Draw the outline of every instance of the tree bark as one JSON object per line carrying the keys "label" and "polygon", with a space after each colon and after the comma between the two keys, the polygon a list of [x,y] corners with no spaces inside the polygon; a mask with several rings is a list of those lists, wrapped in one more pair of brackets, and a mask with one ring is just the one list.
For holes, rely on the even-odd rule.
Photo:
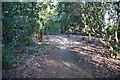
{"label": "tree bark", "polygon": [[43,41],[43,33],[41,28],[39,36],[40,43],[41,42]]}
{"label": "tree bark", "polygon": [[119,43],[118,38],[117,34],[118,36],[117,32],[118,30],[118,26],[116,26],[115,29],[115,35],[116,45],[120,44]]}
{"label": "tree bark", "polygon": [[88,35],[89,33],[89,42],[91,42],[91,33],[89,31]]}

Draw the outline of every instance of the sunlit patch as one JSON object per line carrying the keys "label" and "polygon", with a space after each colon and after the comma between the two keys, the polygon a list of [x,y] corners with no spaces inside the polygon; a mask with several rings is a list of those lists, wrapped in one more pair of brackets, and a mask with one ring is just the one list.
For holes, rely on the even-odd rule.
{"label": "sunlit patch", "polygon": [[[60,36],[50,36],[50,37],[49,41],[54,43],[57,48],[62,49],[69,49],[71,51],[77,52],[78,56],[79,55],[83,54],[82,55],[87,57],[83,59],[88,62],[94,64],[97,66],[103,66],[103,64],[105,64],[109,66],[110,68],[118,70],[116,69],[119,68],[120,68],[117,64],[116,68],[114,65],[111,64],[116,63],[120,63],[119,61],[115,61],[113,58],[112,60],[105,57],[102,57],[102,55],[98,53],[104,53],[103,47],[99,46],[96,46],[96,44],[88,44],[82,41],[77,42],[79,41],[75,41],[82,36],[71,35],[73,36],[71,37],[67,38],[63,35]],[[72,65],[71,63],[63,62],[66,66],[71,67]],[[70,38],[78,38],[76,39],[70,40],[72,39]],[[84,36],[84,38],[89,38],[86,36]],[[94,39],[94,37],[91,38]]]}
{"label": "sunlit patch", "polygon": [[75,44],[80,44],[80,42],[72,42]]}
{"label": "sunlit patch", "polygon": [[75,49],[69,49],[72,51],[79,52],[79,49],[77,48]]}
{"label": "sunlit patch", "polygon": [[36,44],[40,44],[39,45],[43,43],[39,42]]}
{"label": "sunlit patch", "polygon": [[56,67],[54,66],[60,66],[61,64],[57,61],[52,59],[50,60],[45,61],[47,62],[47,65],[52,66]]}
{"label": "sunlit patch", "polygon": [[72,66],[68,63],[64,61],[62,61],[66,66],[70,67]]}
{"label": "sunlit patch", "polygon": [[81,68],[81,67],[74,64],[74,63],[62,61],[65,66],[68,70],[72,70],[71,69],[75,70],[77,74],[79,74],[83,79],[86,75],[87,78],[92,78],[92,75],[89,73],[84,70],[86,69]]}
{"label": "sunlit patch", "polygon": [[62,49],[66,49],[67,47],[56,46],[57,48]]}

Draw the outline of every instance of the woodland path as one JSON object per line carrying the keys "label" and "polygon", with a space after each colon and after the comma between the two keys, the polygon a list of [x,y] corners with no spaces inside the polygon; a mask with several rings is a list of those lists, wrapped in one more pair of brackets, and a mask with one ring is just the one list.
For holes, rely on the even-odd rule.
{"label": "woodland path", "polygon": [[[91,44],[92,43],[87,43],[87,37],[85,37],[85,40],[82,40],[82,36],[78,35],[73,35],[69,37],[68,37],[65,35],[49,35],[45,37],[44,38],[43,44],[48,43],[52,44],[53,45],[45,48],[42,54],[38,55],[29,54],[29,50],[24,52],[24,54],[20,56],[26,56],[26,58],[22,58],[19,60],[23,61],[23,64],[18,67],[12,69],[4,72],[5,76],[3,77],[28,78],[118,78],[120,74],[120,61],[113,59],[107,57],[110,57],[106,55],[110,54],[106,51],[106,47],[101,47],[101,45],[97,39],[93,37],[92,38],[94,42]],[[35,42],[37,44],[41,45],[41,43],[39,43],[37,39],[34,39],[33,42]],[[36,45],[34,46],[33,44],[33,48],[37,47]],[[8,74],[5,74],[6,73]]]}

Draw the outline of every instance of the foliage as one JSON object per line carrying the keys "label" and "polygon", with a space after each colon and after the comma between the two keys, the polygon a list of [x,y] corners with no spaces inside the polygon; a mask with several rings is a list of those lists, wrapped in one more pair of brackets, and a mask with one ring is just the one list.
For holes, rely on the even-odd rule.
{"label": "foliage", "polygon": [[[86,33],[89,37],[89,42],[91,42],[91,35],[93,35],[97,37],[101,42],[107,46],[112,50],[114,50],[113,46],[118,45],[118,40],[116,32],[117,33],[118,33],[119,27],[117,24],[118,15],[117,12],[119,4],[117,2],[115,3],[113,2],[109,3],[95,2],[97,3],[92,2],[88,2],[82,3],[83,2],[77,3],[78,2],[74,3],[65,3],[59,2],[61,3],[58,3],[56,10],[58,13],[58,17],[59,15],[58,19],[62,26],[61,30],[63,30],[60,32],[64,33],[62,32],[67,32],[71,31],[72,33],[76,33],[76,31],[79,33]],[[116,45],[112,45],[109,41],[113,41],[111,40],[115,40]],[[104,41],[103,41],[99,38],[102,37],[106,40]]]}
{"label": "foliage", "polygon": [[[91,38],[93,35],[97,37],[100,41],[101,42],[108,47],[113,51],[115,50],[115,51],[119,52],[119,43],[118,39],[120,34],[120,26],[118,22],[118,17],[119,9],[118,11],[119,3],[117,2],[108,2],[110,3],[102,2],[84,2],[86,3],[80,2],[60,2],[56,3],[44,2],[40,3],[32,2],[15,2],[17,3],[11,2],[12,3],[3,2],[2,5],[2,10],[3,17],[2,15],[3,29],[3,46],[4,44],[3,51],[3,57],[4,61],[3,62],[3,66],[7,66],[4,64],[8,64],[13,63],[14,59],[13,61],[14,57],[11,54],[13,50],[15,50],[19,53],[17,53],[18,59],[20,54],[24,48],[25,47],[31,44],[32,35],[35,33],[40,34],[40,33],[45,34],[53,34],[58,33],[67,34],[70,36],[71,33],[76,33],[74,34],[81,33],[85,34],[89,36],[88,42],[92,42],[92,40]],[[40,37],[44,35],[38,35]],[[115,44],[112,44],[113,40]],[[103,38],[104,40],[100,39]],[[85,37],[81,38],[84,39],[84,38]]]}
{"label": "foliage", "polygon": [[3,46],[2,51],[2,61],[3,69],[8,69],[13,67],[13,64],[15,64],[14,56],[13,56],[12,52],[11,52],[9,47],[5,46]]}
{"label": "foliage", "polygon": [[[2,10],[3,15],[2,19],[3,21],[3,45],[4,43],[5,47],[3,47],[3,59],[4,59],[3,63],[3,67],[8,66],[11,62],[10,61],[14,59],[12,55],[11,57],[11,54],[13,50],[12,49],[16,50],[18,53],[17,57],[18,55],[19,57],[20,52],[24,49],[23,48],[31,43],[31,35],[34,33],[35,29],[39,27],[39,23],[38,25],[37,20],[39,19],[39,15],[37,14],[40,8],[38,8],[37,3],[19,3],[21,2],[17,3],[12,2],[10,3],[5,2],[2,4],[2,8],[3,12]],[[9,50],[7,49],[8,47],[9,49]],[[8,65],[6,65],[7,63]]]}

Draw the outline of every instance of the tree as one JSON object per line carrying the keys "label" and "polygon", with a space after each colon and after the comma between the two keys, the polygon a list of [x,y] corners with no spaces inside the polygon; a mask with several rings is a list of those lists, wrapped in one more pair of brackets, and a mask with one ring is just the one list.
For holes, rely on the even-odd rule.
{"label": "tree", "polygon": [[[39,18],[38,15],[39,17],[38,13],[39,9],[37,5],[37,3],[28,3],[22,2],[16,3],[12,2],[10,3],[5,2],[1,4],[3,5],[2,6],[3,20],[2,18],[3,22],[3,45],[6,46],[2,48],[6,48],[3,50],[11,49],[8,51],[13,51],[17,52],[17,56],[16,61],[17,59],[17,63],[18,65],[18,60],[22,51],[23,51],[24,47],[30,44],[31,42],[31,37],[35,30],[39,25],[37,22]],[[6,56],[7,54],[7,52],[5,51],[3,51],[3,56]]]}

